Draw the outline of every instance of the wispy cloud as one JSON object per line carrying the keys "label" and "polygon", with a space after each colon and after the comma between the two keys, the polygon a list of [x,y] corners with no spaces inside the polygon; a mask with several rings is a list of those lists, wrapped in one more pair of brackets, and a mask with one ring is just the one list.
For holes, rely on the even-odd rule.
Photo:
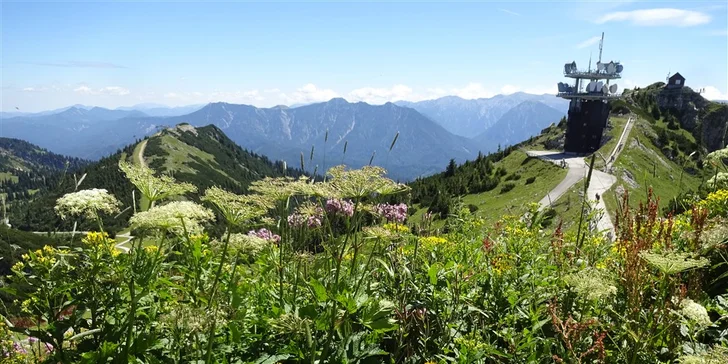
{"label": "wispy cloud", "polygon": [[614,21],[619,22],[626,21],[638,26],[668,26],[689,27],[708,23],[712,20],[709,15],[702,12],[671,8],[657,8],[653,9],[647,9],[628,11],[611,12],[597,19],[596,23],[601,24]]}
{"label": "wispy cloud", "polygon": [[48,90],[48,88],[46,87],[26,87],[21,90],[24,92],[43,92]]}
{"label": "wispy cloud", "polygon": [[129,68],[125,66],[112,63],[104,62],[82,61],[69,61],[67,62],[22,62],[25,64],[40,66],[56,67],[69,68]]}
{"label": "wispy cloud", "polygon": [[331,99],[339,96],[339,94],[333,90],[329,89],[322,89],[311,83],[309,83],[298,89],[290,94],[281,93],[280,96],[284,101],[290,104],[306,103],[327,101]]}
{"label": "wispy cloud", "polygon": [[390,88],[378,88],[368,87],[360,88],[350,91],[348,99],[351,101],[363,101],[372,104],[379,104],[391,101],[407,100],[411,100],[412,94],[412,88],[402,84],[397,84]]}
{"label": "wispy cloud", "polygon": [[507,9],[501,8],[498,9],[498,10],[505,13],[516,16],[521,16],[521,14]]}
{"label": "wispy cloud", "polygon": [[130,94],[129,90],[125,88],[117,86],[110,86],[97,89],[93,89],[85,85],[81,85],[73,90],[75,92],[84,95],[95,95],[118,96],[124,96]]}
{"label": "wispy cloud", "polygon": [[601,37],[599,36],[594,36],[580,43],[575,47],[578,49],[580,49],[588,47],[596,44],[600,41]]}

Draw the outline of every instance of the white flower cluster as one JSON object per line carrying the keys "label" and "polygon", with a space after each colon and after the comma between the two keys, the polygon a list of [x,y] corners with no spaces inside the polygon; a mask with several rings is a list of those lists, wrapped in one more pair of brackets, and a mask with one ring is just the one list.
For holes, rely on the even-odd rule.
{"label": "white flower cluster", "polygon": [[728,148],[724,148],[724,149],[717,150],[708,154],[705,158],[705,160],[716,166],[723,164],[723,160],[724,160],[728,159]]}
{"label": "white flower cluster", "polygon": [[710,178],[707,182],[709,188],[713,188],[720,189],[728,187],[728,172],[718,172],[717,174]]}
{"label": "white flower cluster", "polygon": [[64,195],[56,201],[55,211],[63,220],[71,216],[85,216],[89,218],[96,218],[99,212],[110,214],[119,212],[119,208],[120,202],[105,189],[88,189],[75,192]]}
{"label": "white flower cluster", "polygon": [[564,279],[565,283],[572,287],[579,295],[589,300],[594,300],[611,296],[616,295],[617,289],[602,273],[595,269],[590,268],[565,276]]}
{"label": "white flower cluster", "polygon": [[124,173],[129,181],[137,187],[142,194],[151,202],[159,201],[165,199],[176,196],[184,195],[185,193],[197,191],[197,187],[189,183],[178,182],[171,177],[165,175],[159,176],[155,176],[153,170],[145,166],[127,163],[122,159],[119,163],[119,167]]}
{"label": "white flower cluster", "polygon": [[198,204],[188,201],[176,201],[160,206],[154,207],[146,211],[135,214],[130,220],[130,224],[133,229],[169,231],[179,233],[186,229],[188,233],[197,232],[201,230],[201,223],[214,220],[214,214],[208,209]]}
{"label": "white flower cluster", "polygon": [[[238,233],[231,234],[228,248],[231,255],[235,255],[239,254],[254,257],[271,243],[269,241],[257,236]],[[222,250],[224,242],[219,241],[215,241],[211,244],[214,250]]]}
{"label": "white flower cluster", "polygon": [[710,318],[705,307],[694,301],[690,299],[684,299],[680,305],[680,313],[687,319],[697,324],[702,327],[708,326],[712,323]]}

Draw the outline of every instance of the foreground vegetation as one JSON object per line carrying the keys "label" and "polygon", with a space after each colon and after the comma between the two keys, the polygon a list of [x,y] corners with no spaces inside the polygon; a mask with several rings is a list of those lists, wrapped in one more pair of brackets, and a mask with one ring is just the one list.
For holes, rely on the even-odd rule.
{"label": "foreground vegetation", "polygon": [[[680,361],[722,363],[728,359],[728,310],[726,244],[728,237],[728,190],[717,188],[683,215],[659,218],[658,201],[651,196],[634,209],[625,194],[617,221],[617,241],[611,242],[585,224],[586,235],[578,238],[557,228],[553,235],[542,232],[543,216],[534,205],[522,216],[506,216],[491,225],[462,205],[452,209],[446,221],[448,234],[433,235],[431,213],[408,222],[406,204],[387,204],[409,189],[383,177],[384,170],[372,166],[359,170],[331,169],[325,182],[280,177],[251,183],[249,195],[236,195],[212,186],[195,199],[196,186],[153,175],[149,168],[121,163],[122,170],[150,206],[129,219],[134,237],[130,253],[121,253],[104,231],[104,218],[119,213],[119,201],[105,190],[85,190],[65,195],[57,201],[55,212],[67,221],[84,220],[95,223],[99,231],[85,235],[81,247],[48,246],[27,252],[14,266],[2,291],[13,298],[6,301],[5,324],[0,329],[0,349],[4,362],[159,363],[330,363],[615,362],[644,363]],[[208,228],[215,219],[227,228],[218,235]]]}

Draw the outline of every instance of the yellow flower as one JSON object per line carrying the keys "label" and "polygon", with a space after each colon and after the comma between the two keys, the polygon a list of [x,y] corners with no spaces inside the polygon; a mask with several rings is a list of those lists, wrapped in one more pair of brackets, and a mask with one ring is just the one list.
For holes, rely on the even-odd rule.
{"label": "yellow flower", "polygon": [[102,245],[107,242],[108,238],[108,234],[104,232],[103,233],[99,232],[90,232],[81,240],[85,244],[94,247]]}
{"label": "yellow flower", "polygon": [[451,244],[448,240],[442,237],[436,236],[430,236],[426,237],[420,237],[418,240],[423,249],[432,249],[436,248],[440,246],[445,246]]}
{"label": "yellow flower", "polygon": [[150,253],[148,254],[156,253],[159,249],[159,247],[155,245],[149,245],[144,247],[145,252]]}
{"label": "yellow flower", "polygon": [[20,272],[24,269],[25,265],[23,262],[17,262],[11,267],[12,271],[16,272]]}
{"label": "yellow flower", "polygon": [[383,229],[384,228],[392,232],[399,233],[409,233],[410,229],[406,226],[401,224],[389,223],[383,225]]}

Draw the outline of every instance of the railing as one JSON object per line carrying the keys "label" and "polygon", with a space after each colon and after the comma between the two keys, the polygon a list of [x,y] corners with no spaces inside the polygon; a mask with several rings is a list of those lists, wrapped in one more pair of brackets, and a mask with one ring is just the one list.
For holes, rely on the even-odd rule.
{"label": "railing", "polygon": [[565,77],[575,78],[594,79],[616,79],[621,78],[621,73],[614,73],[610,74],[603,71],[574,71],[570,73],[564,72]]}

